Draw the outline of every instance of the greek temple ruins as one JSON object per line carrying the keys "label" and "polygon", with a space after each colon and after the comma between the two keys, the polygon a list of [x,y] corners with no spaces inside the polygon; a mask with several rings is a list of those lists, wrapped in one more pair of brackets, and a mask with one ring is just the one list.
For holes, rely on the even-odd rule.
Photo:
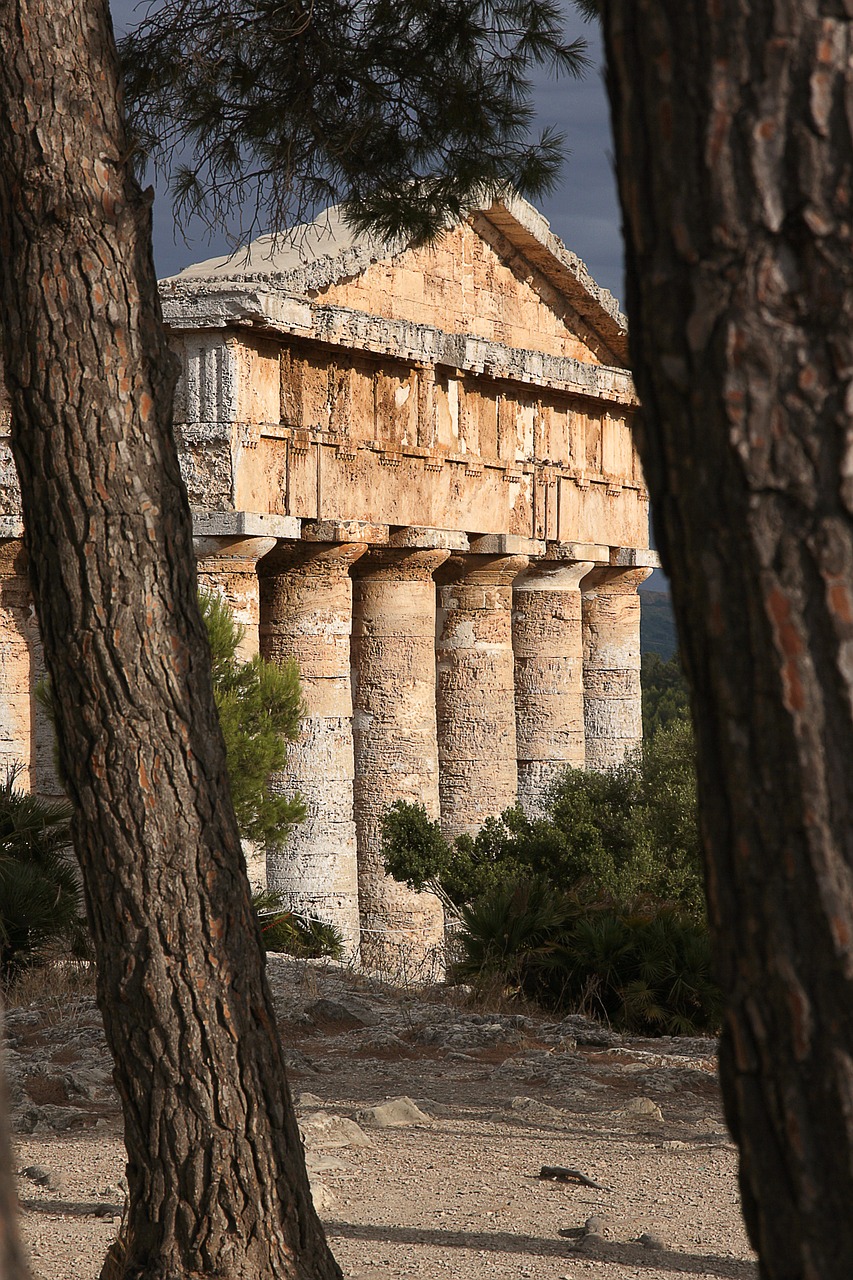
{"label": "greek temple ruins", "polygon": [[[193,266],[161,284],[164,313],[182,368],[174,418],[193,513],[200,583],[224,596],[245,629],[244,654],[298,659],[306,707],[301,735],[276,786],[302,792],[309,815],[284,848],[250,853],[250,874],[279,890],[294,909],[338,925],[353,953],[415,965],[441,948],[444,912],[436,896],[412,892],[384,875],[379,842],[382,813],[397,799],[421,802],[449,836],[472,831],[516,802],[534,814],[548,785],[567,765],[601,769],[621,760],[641,739],[638,586],[658,563],[648,541],[648,499],[630,428],[638,400],[626,364],[626,326],[617,306],[530,205],[515,197],[478,209],[431,248],[389,244],[351,233],[334,209],[284,242],[262,237],[244,252]],[[23,783],[44,794],[55,793],[51,731],[32,693],[43,668],[27,577],[14,470],[5,445],[0,456],[0,764],[20,763]]]}

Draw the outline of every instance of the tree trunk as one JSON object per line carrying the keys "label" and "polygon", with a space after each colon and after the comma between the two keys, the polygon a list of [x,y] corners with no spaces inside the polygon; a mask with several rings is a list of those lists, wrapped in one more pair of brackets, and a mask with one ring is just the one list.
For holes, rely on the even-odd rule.
{"label": "tree trunk", "polygon": [[190,518],[170,425],[175,366],[163,334],[151,252],[149,203],[128,172],[113,38],[106,0],[0,0],[0,324],[33,585],[57,714],[61,758],[75,812],[74,834],[98,959],[98,993],[124,1111],[130,1202],[124,1276],[152,1280],[213,1276],[236,1280],[339,1276],[311,1202],[227,781],[224,751],[213,702],[206,642],[197,607]]}
{"label": "tree trunk", "polygon": [[[9,1100],[4,1078],[0,1069],[0,1277],[4,1280],[30,1280],[30,1272],[24,1256],[18,1231],[17,1216],[17,1199],[8,1129]],[[2,1028],[2,1018],[0,1014],[0,1028]],[[0,1065],[2,1065],[2,1054],[0,1054]]]}
{"label": "tree trunk", "polygon": [[849,1278],[853,1271],[853,653],[853,287],[852,4],[844,0],[607,0],[605,24],[620,192],[627,239],[627,298],[632,354],[643,411],[638,436],[664,564],[670,575],[697,731],[709,911],[719,974],[727,999],[721,1069],[728,1121],[740,1145],[743,1206],[750,1235],[767,1278]]}

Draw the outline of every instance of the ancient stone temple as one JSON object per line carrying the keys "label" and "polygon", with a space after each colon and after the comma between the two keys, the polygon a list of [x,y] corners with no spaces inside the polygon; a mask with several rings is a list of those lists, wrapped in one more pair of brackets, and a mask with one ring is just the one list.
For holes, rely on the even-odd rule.
{"label": "ancient stone temple", "polygon": [[[637,402],[626,362],[626,325],[612,296],[599,288],[532,206],[512,198],[477,211],[430,249],[382,243],[350,233],[334,210],[283,244],[263,238],[232,258],[207,261],[162,284],[164,311],[183,369],[176,405],[176,427],[194,519],[200,580],[227,597],[245,630],[244,653],[299,660],[306,706],[302,736],[278,785],[304,794],[309,817],[285,849],[266,851],[267,880],[304,913],[337,923],[354,951],[416,969],[442,943],[442,910],[433,895],[412,893],[383,875],[380,846],[381,815],[396,798],[421,801],[449,835],[472,830],[517,800],[533,813],[550,781],[567,765],[603,768],[621,759],[641,738],[638,587],[656,562],[648,548],[648,500],[629,425]],[[0,761],[22,760],[32,786],[50,791],[50,742],[32,697],[40,648],[22,566],[14,481],[4,460],[5,539],[0,550]]]}

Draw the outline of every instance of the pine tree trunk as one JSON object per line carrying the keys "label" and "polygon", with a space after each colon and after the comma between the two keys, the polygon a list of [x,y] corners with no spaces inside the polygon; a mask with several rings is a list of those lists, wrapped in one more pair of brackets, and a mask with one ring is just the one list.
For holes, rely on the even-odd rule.
{"label": "pine tree trunk", "polygon": [[[17,1198],[8,1128],[9,1100],[4,1078],[0,1069],[0,1278],[4,1280],[30,1280],[30,1272],[23,1253],[17,1223]],[[0,1053],[0,1068],[2,1067],[2,1053]],[[0,1014],[0,1028],[2,1028],[2,1018]]]}
{"label": "pine tree trunk", "polygon": [[312,1205],[228,788],[223,744],[214,709],[206,644],[197,608],[190,518],[170,426],[175,370],[163,334],[151,252],[149,202],[129,175],[111,27],[105,0],[0,0],[0,324],[33,585],[57,714],[61,757],[75,811],[74,832],[98,960],[98,994],[124,1112],[131,1202],[124,1276],[149,1280],[212,1276],[238,1280],[339,1277]]}
{"label": "pine tree trunk", "polygon": [[697,730],[709,912],[720,976],[727,999],[721,1070],[728,1120],[740,1146],[744,1214],[766,1278],[849,1278],[853,1273],[853,708],[853,193],[851,5],[848,0],[607,0],[605,24],[620,192],[627,240],[627,298],[632,350],[643,411],[638,437],[665,566],[670,575]]}

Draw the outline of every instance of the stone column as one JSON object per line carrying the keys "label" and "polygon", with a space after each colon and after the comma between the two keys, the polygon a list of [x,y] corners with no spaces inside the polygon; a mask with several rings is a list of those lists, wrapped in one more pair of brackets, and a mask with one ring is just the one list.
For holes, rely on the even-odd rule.
{"label": "stone column", "polygon": [[602,568],[593,569],[581,583],[583,637],[585,746],[587,768],[603,771],[621,763],[642,741],[642,704],[640,678],[640,599],[636,589],[652,572],[651,568]]}
{"label": "stone column", "polygon": [[518,802],[529,817],[543,814],[549,789],[567,767],[585,767],[583,661],[580,581],[593,567],[592,562],[571,562],[545,559],[534,562],[515,582],[513,593],[513,642],[515,665],[515,697],[518,762]]}
{"label": "stone column", "polygon": [[359,918],[356,837],[353,813],[353,758],[350,647],[352,619],[352,584],[347,570],[366,549],[364,545],[283,543],[265,562],[261,585],[261,654],[271,661],[297,658],[306,708],[299,742],[290,746],[287,771],[276,782],[285,792],[299,791],[307,804],[307,820],[295,828],[284,848],[267,850],[268,886],[280,891],[292,909],[334,924],[341,930],[351,955],[359,949]]}
{"label": "stone column", "polygon": [[[39,643],[27,571],[27,558],[20,538],[0,541],[0,781],[4,780],[8,768],[19,767],[17,785],[26,790],[36,790],[35,725],[33,690],[35,681],[34,649]],[[52,729],[48,724],[42,728],[50,731],[49,743],[52,754]]]}
{"label": "stone column", "polygon": [[258,562],[276,546],[275,537],[253,536],[195,536],[194,541],[199,587],[222,598],[228,605],[236,622],[244,628],[244,636],[238,648],[238,655],[242,661],[248,661],[259,653],[259,620],[260,612],[259,595]]}
{"label": "stone column", "polygon": [[355,813],[357,829],[363,960],[369,965],[415,980],[435,980],[444,970],[444,921],[442,905],[432,893],[414,893],[384,873],[381,851],[381,821],[386,810],[397,799],[423,803],[431,819],[439,816],[438,763],[435,696],[435,585],[432,574],[447,558],[448,550],[374,549],[354,568],[353,669],[355,772]]}
{"label": "stone column", "polygon": [[437,705],[442,827],[448,839],[464,832],[476,832],[488,818],[517,803],[517,756],[511,614],[513,580],[528,566],[526,555],[470,555],[453,557],[440,575],[437,633]]}

